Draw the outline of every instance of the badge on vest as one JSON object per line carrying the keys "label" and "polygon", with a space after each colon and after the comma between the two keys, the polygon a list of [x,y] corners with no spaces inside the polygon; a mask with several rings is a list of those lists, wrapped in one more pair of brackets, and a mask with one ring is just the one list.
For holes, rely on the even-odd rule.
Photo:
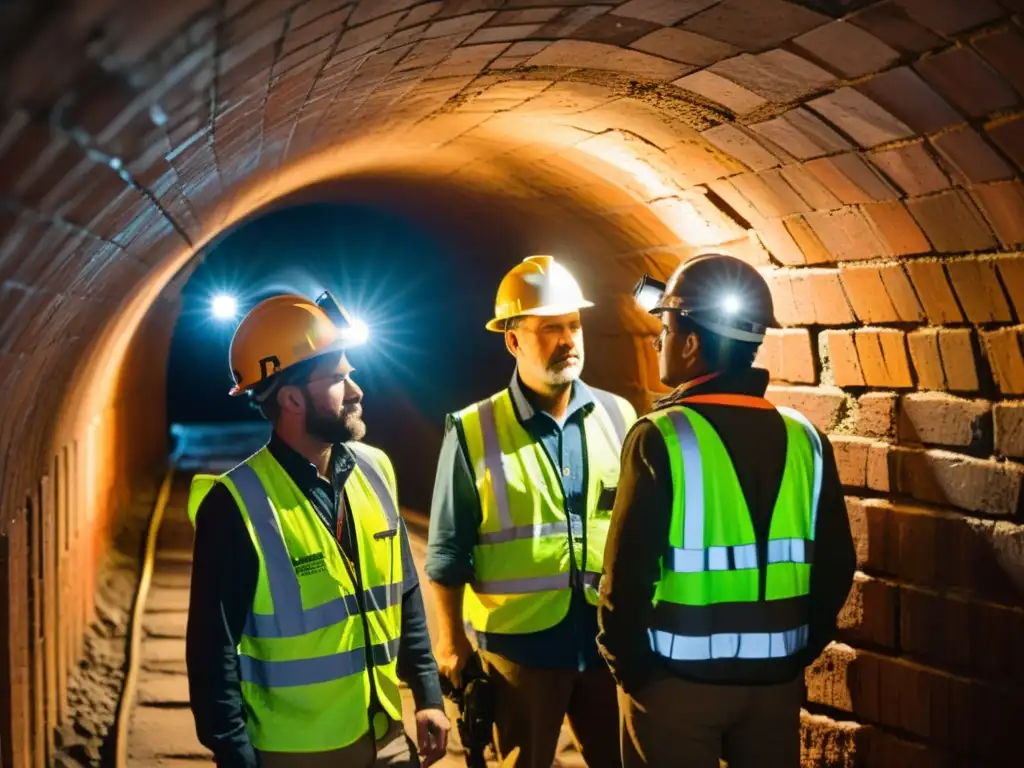
{"label": "badge on vest", "polygon": [[317,552],[298,558],[292,558],[292,564],[297,576],[306,576],[321,572],[326,571],[325,555],[321,552]]}
{"label": "badge on vest", "polygon": [[574,513],[569,513],[570,530],[573,538],[582,538],[583,534],[583,527],[582,518],[578,515]]}

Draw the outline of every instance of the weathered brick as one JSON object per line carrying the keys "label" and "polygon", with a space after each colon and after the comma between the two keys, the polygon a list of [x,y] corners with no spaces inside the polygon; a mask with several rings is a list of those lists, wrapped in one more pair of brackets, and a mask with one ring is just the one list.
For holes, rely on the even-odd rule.
{"label": "weathered brick", "polygon": [[834,269],[808,269],[801,270],[801,274],[811,294],[814,308],[816,322],[820,325],[839,325],[852,324],[855,320],[846,295],[843,289],[838,270]]}
{"label": "weathered brick", "polygon": [[936,324],[961,322],[963,318],[944,267],[943,263],[937,260],[916,260],[908,263],[906,267],[929,321]]}
{"label": "weathered brick", "polygon": [[[962,514],[908,503],[895,504],[882,499],[864,499],[860,504],[869,523],[874,523],[873,533],[881,526],[886,532],[876,548],[877,533],[871,540],[872,561],[864,567],[919,585],[935,588],[959,588],[1004,605],[1018,605],[1019,599],[1010,575],[999,563],[991,534],[995,523],[970,518]],[[880,565],[874,555],[885,561]]]}
{"label": "weathered brick", "polygon": [[846,506],[856,553],[857,568],[875,572],[885,572],[887,564],[886,552],[889,522],[889,510],[882,506],[867,504],[860,498],[846,496]]}
{"label": "weathered brick", "polygon": [[811,31],[795,39],[793,44],[823,62],[831,69],[845,78],[854,78],[885,69],[899,58],[899,53],[883,43],[877,38],[858,27],[845,21],[837,21]]}
{"label": "weathered brick", "polygon": [[752,130],[781,147],[796,158],[803,160],[819,157],[828,153],[852,148],[850,144],[814,114],[803,108],[799,107],[771,120],[751,125]]}
{"label": "weathered brick", "polygon": [[857,661],[857,652],[851,647],[842,643],[832,643],[813,664],[806,669],[804,677],[809,702],[848,712],[854,712],[854,701],[857,695],[856,691],[851,690],[849,666]]}
{"label": "weathered brick", "polygon": [[992,437],[992,425],[991,402],[984,400],[959,398],[941,393],[916,393],[903,396],[900,402],[899,419],[899,437],[901,441],[918,442],[926,444],[982,449],[990,445]]}
{"label": "weathered brick", "polygon": [[817,112],[830,122],[838,127],[864,148],[870,148],[889,142],[910,137],[915,133],[907,124],[894,116],[858,90],[850,87],[843,87],[808,103],[809,107]]}
{"label": "weathered brick", "polygon": [[1024,401],[1008,401],[995,404],[993,410],[995,451],[998,455],[1024,458]]}
{"label": "weathered brick", "polygon": [[952,168],[958,176],[956,180],[963,184],[977,184],[1009,179],[1015,175],[1012,168],[979,133],[968,127],[964,127],[947,132],[933,138],[932,143],[947,162],[947,167]]}
{"label": "weathered brick", "polygon": [[998,257],[994,260],[1000,275],[1003,286],[1008,294],[1016,312],[1017,320],[1024,320],[1024,256],[1020,253]]}
{"label": "weathered brick", "polygon": [[990,259],[962,258],[946,262],[946,270],[969,321],[976,323],[999,322],[1006,323],[1012,320],[1010,308],[997,275],[995,262]]}
{"label": "weathered brick", "polygon": [[[984,756],[999,755],[1006,744],[985,744],[977,730],[979,724],[977,707],[980,697],[986,698],[985,717],[994,717],[999,728],[1007,728],[1017,715],[1013,708],[1024,698],[1016,694],[1008,694],[1003,689],[915,662],[854,648],[843,644],[832,644],[806,674],[809,701],[844,711],[853,712],[859,719],[900,730],[922,739],[927,739],[945,748]],[[983,732],[999,741],[998,728],[984,728]],[[992,698],[1001,703],[999,707],[992,706]],[[1005,706],[1011,708],[1009,713],[1002,711]]]}
{"label": "weathered brick", "polygon": [[899,51],[910,54],[921,53],[932,49],[939,45],[942,39],[924,26],[914,21],[895,3],[874,4],[851,16],[849,21],[867,30]]}
{"label": "weathered brick", "polygon": [[884,286],[879,269],[874,265],[849,265],[845,264],[840,266],[840,273],[845,293],[849,299],[858,320],[867,323],[895,322],[900,318]]}
{"label": "weathered brick", "polygon": [[897,388],[908,388],[913,386],[913,382],[904,331],[892,329],[862,329],[855,332],[855,341],[866,384],[870,386]]}
{"label": "weathered brick", "polygon": [[894,68],[858,85],[856,88],[920,135],[932,134],[963,121],[963,117],[916,73],[907,66]]}
{"label": "weathered brick", "polygon": [[828,352],[830,365],[835,384],[842,387],[849,386],[864,386],[865,382],[864,375],[860,363],[852,331],[824,331],[823,339]]}
{"label": "weathered brick", "polygon": [[1021,488],[1024,479],[1024,465],[971,458],[962,454],[936,450],[901,449],[893,453],[898,490],[924,502],[953,506],[969,511],[1002,517],[1012,517],[1020,514]]}
{"label": "weathered brick", "polygon": [[907,341],[917,380],[918,386],[923,389],[943,389],[945,385],[945,379],[938,340],[938,329],[930,328],[910,332],[907,337]]}
{"label": "weathered brick", "polygon": [[821,183],[829,189],[840,202],[850,205],[895,200],[900,195],[877,171],[856,152],[852,152],[818,159],[807,162],[804,167]]}
{"label": "weathered brick", "polygon": [[984,63],[979,56],[967,48],[955,47],[921,60],[915,64],[915,69],[951,102],[973,117],[983,117],[993,112],[1014,107],[1018,98],[1014,90]]}
{"label": "weathered brick", "polygon": [[1008,246],[1024,243],[1024,185],[1018,180],[978,185],[972,188],[972,194],[995,232],[1001,243]]}
{"label": "weathered brick", "polygon": [[900,589],[900,639],[903,650],[927,662],[939,664],[981,677],[1020,681],[1024,672],[1024,662],[1006,651],[1024,629],[1024,611],[969,599],[955,595],[905,586]]}
{"label": "weathered brick", "polygon": [[844,486],[852,488],[869,488],[880,491],[890,491],[891,483],[889,464],[890,445],[866,438],[832,435],[830,441],[834,449],[840,479]]}
{"label": "weathered brick", "polygon": [[935,161],[925,145],[920,143],[915,143],[884,150],[879,150],[868,155],[872,162],[879,168],[909,196],[929,194],[950,187],[949,180]]}
{"label": "weathered brick", "polygon": [[937,250],[943,253],[950,253],[992,249],[997,243],[987,223],[967,193],[960,190],[952,190],[929,197],[910,199],[907,204],[912,214]]}
{"label": "weathered brick", "polygon": [[848,721],[836,721],[826,716],[801,711],[801,747],[800,768],[852,768],[866,761],[872,748],[873,729],[856,722]]}
{"label": "weathered brick", "polygon": [[898,396],[894,393],[868,393],[858,398],[854,412],[854,432],[861,436],[882,438],[891,437],[895,431],[896,411]]}
{"label": "weathered brick", "polygon": [[786,228],[804,255],[805,261],[809,264],[818,264],[834,262],[835,258],[829,252],[810,226],[802,216],[795,216],[784,219]]}
{"label": "weathered brick", "polygon": [[785,329],[781,332],[782,378],[786,381],[805,384],[817,384],[817,368],[809,332],[805,329]]}
{"label": "weathered brick", "polygon": [[999,390],[1005,394],[1024,394],[1024,355],[1021,344],[1024,339],[1024,325],[991,331],[982,331],[981,335],[992,372]]}
{"label": "weathered brick", "polygon": [[836,389],[832,389],[798,386],[773,386],[768,387],[766,398],[776,405],[792,408],[803,414],[820,430],[826,433],[836,425],[844,408],[846,398],[842,392]]}
{"label": "weathered brick", "polygon": [[845,291],[859,319],[866,323],[905,322],[915,322],[925,319],[917,297],[901,264],[881,266],[871,265],[841,265],[840,271]]}
{"label": "weathered brick", "polygon": [[685,29],[753,51],[768,49],[828,21],[828,17],[795,4],[778,0],[726,0],[690,18],[680,25]]}
{"label": "weathered brick", "polygon": [[852,261],[873,259],[883,255],[885,247],[879,239],[862,213],[856,208],[847,208],[825,212],[821,211],[811,212],[803,216],[832,257],[831,261]]}
{"label": "weathered brick", "polygon": [[895,649],[896,640],[898,589],[894,584],[857,573],[855,577],[854,584],[837,620],[840,636],[844,641]]}
{"label": "weathered brick", "polygon": [[931,248],[930,244],[922,231],[901,202],[897,201],[891,201],[863,205],[862,210],[869,220],[878,236],[887,248],[889,254],[895,256],[903,256],[928,252]]}
{"label": "weathered brick", "polygon": [[977,358],[972,329],[940,329],[938,336],[939,346],[947,388],[954,392],[976,392],[979,388],[979,382]]}

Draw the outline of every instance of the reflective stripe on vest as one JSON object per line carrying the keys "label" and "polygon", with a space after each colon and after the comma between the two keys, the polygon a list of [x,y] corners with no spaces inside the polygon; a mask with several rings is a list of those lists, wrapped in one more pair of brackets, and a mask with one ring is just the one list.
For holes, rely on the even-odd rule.
{"label": "reflective stripe on vest", "polygon": [[[751,569],[758,569],[757,546],[752,544],[728,547],[704,547],[705,505],[703,459],[694,429],[686,415],[679,411],[672,411],[668,415],[677,435],[682,454],[685,491],[685,510],[682,548],[669,547],[666,565],[670,570],[682,573]],[[816,429],[801,413],[787,408],[777,409],[795,419],[804,426],[812,445],[814,461],[814,476],[810,534],[814,533],[822,479],[822,445]],[[797,539],[774,540],[768,543],[768,563],[790,562],[810,563],[813,550],[813,538],[809,540]]]}
{"label": "reflective stripe on vest", "polygon": [[[494,544],[552,536],[569,536],[568,521],[559,521],[518,526],[513,526],[509,503],[508,486],[503,462],[493,399],[482,401],[479,407],[479,417],[484,446],[484,465],[491,478],[491,485],[501,525],[501,530],[479,533],[478,544]],[[569,573],[550,576],[496,581],[475,581],[472,586],[477,594],[527,594],[559,589],[568,589],[571,585]],[[610,431],[599,413],[595,414],[600,429],[616,452],[620,453],[626,429],[622,414],[613,396],[600,390],[591,390],[596,400],[595,405],[607,414],[612,426]],[[596,587],[601,574],[584,569],[583,579],[584,585]]]}
{"label": "reflective stripe on vest", "polygon": [[[259,614],[249,611],[244,630],[247,636],[262,638],[278,638],[295,637],[334,625],[359,612],[356,595],[348,595],[309,609],[303,609],[299,581],[288,553],[277,519],[270,506],[266,492],[256,472],[247,464],[241,464],[228,474],[244,502],[264,556],[268,582],[274,608],[274,614]],[[398,604],[402,597],[402,583],[394,583],[365,590],[363,594],[368,608],[372,610],[380,610]],[[391,500],[392,510],[394,506],[390,493],[380,497],[386,511],[388,506],[384,499]],[[367,472],[368,479],[379,475],[375,469],[374,474]]]}
{"label": "reflective stripe on vest", "polygon": [[[526,594],[551,590],[568,589],[571,585],[569,572],[551,576],[519,578],[497,581],[474,582],[474,591],[483,594],[497,595],[502,594]],[[583,573],[582,579],[584,584],[596,588],[600,578],[601,574],[588,571]]]}
{"label": "reflective stripe on vest", "polygon": [[568,612],[574,587],[582,588],[586,601],[595,605],[611,511],[612,493],[618,484],[622,439],[637,415],[628,402],[609,393],[593,390],[594,402],[583,415],[582,437],[586,464],[584,496],[579,501],[587,507],[576,517],[566,506],[562,482],[563,470],[518,418],[511,390],[507,389],[454,415],[460,425],[467,458],[480,499],[481,520],[473,553],[475,578],[465,594],[464,609],[466,618],[477,631],[505,634],[524,634],[542,631],[556,625]]}
{"label": "reflective stripe on vest", "polygon": [[[244,655],[239,657],[241,679],[265,687],[294,687],[329,682],[364,672],[366,668],[366,648],[357,648],[321,657],[284,661],[263,661]],[[370,649],[374,666],[383,666],[396,659],[400,644],[400,639],[395,639],[386,644],[375,645]]]}
{"label": "reflective stripe on vest", "polygon": [[[686,410],[685,399],[680,407],[652,415],[669,448],[675,489],[669,540],[656,593],[653,626],[648,629],[651,648],[661,656],[675,661],[698,662],[719,659],[769,659],[789,657],[806,647],[808,636],[806,600],[814,551],[814,534],[822,480],[822,442],[816,430],[803,415],[790,409],[778,408],[786,424],[786,461],[765,544],[765,563],[761,562],[747,505],[728,451],[712,425],[696,411]],[[702,396],[704,402],[736,407],[773,408],[764,399],[733,395],[725,402],[714,396]]]}
{"label": "reflective stripe on vest", "polygon": [[718,633],[707,636],[685,636],[659,630],[648,630],[652,649],[663,657],[679,661],[703,661],[715,659],[762,659],[788,657],[800,651],[807,645],[809,626],[803,625],[792,630],[770,633]]}

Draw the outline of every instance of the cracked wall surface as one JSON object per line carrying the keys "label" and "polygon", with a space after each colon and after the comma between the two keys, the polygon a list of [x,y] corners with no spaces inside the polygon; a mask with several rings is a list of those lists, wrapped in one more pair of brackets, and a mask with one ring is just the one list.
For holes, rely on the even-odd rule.
{"label": "cracked wall surface", "polygon": [[843,638],[808,672],[805,765],[995,766],[1019,761],[1024,685],[1021,501],[1024,453],[1024,137],[1024,1],[1010,0],[185,0],[156,4],[112,0],[19,2],[0,9],[0,378],[7,397],[0,401],[0,608],[8,630],[0,635],[0,763],[17,766],[45,763],[48,733],[61,718],[64,682],[93,602],[90,579],[69,579],[102,559],[119,506],[164,456],[163,369],[180,287],[203,244],[260,211],[323,188],[430,218],[449,230],[469,229],[467,200],[487,201],[524,249],[558,249],[600,302],[587,333],[599,336],[602,355],[588,358],[588,377],[646,406],[658,388],[649,320],[632,309],[626,293],[640,271],[665,276],[680,260],[707,250],[725,250],[764,269],[784,327],[768,336],[759,361],[773,372],[771,399],[800,408],[833,437],[862,569],[842,618]]}

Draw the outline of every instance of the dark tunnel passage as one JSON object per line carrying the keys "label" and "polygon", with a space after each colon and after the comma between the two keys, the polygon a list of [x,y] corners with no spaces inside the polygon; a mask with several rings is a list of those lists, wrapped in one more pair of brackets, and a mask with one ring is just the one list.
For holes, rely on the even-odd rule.
{"label": "dark tunnel passage", "polygon": [[[651,340],[659,325],[633,305],[629,289],[644,271],[662,279],[685,259],[716,250],[754,265],[769,280],[780,328],[769,332],[757,361],[771,373],[769,400],[801,410],[834,444],[857,550],[857,581],[840,616],[840,636],[807,671],[801,741],[804,768],[991,768],[1020,764],[1024,677],[1024,1],[1008,0],[193,0],[156,3],[15,0],[0,7],[0,454],[0,766],[100,764],[124,671],[125,625],[138,575],[138,550],[168,466],[172,423],[254,417],[241,402],[226,402],[228,328],[207,316],[211,294],[237,291],[243,305],[274,290],[331,288],[369,316],[391,348],[364,363],[370,438],[393,455],[408,506],[427,509],[444,414],[501,388],[513,364],[497,336],[483,331],[501,274],[529,254],[551,253],[566,263],[598,305],[586,315],[586,381],[625,397],[643,414],[662,390]],[[160,636],[151,625],[145,636],[177,671],[182,639]],[[148,723],[189,716],[177,689]],[[167,535],[187,550],[188,523]]]}

